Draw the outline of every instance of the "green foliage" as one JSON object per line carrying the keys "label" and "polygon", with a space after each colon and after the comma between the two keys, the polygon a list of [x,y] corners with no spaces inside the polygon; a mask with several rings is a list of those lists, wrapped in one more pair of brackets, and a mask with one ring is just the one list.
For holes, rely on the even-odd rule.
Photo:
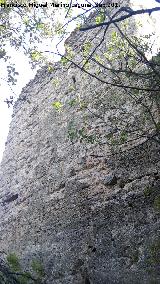
{"label": "green foliage", "polygon": [[154,199],[154,208],[156,211],[160,211],[160,195],[158,196]]}
{"label": "green foliage", "polygon": [[59,22],[57,22],[55,26],[55,34],[59,35],[59,36],[64,34],[65,32],[65,30],[63,28],[63,24]]}
{"label": "green foliage", "polygon": [[41,22],[40,22],[38,23],[37,23],[36,27],[37,29],[41,29],[44,30],[45,26],[45,24]]}
{"label": "green foliage", "polygon": [[61,60],[61,63],[65,66],[69,61],[66,57],[62,56],[60,62]]}
{"label": "green foliage", "polygon": [[144,190],[144,195],[146,198],[150,196],[152,192],[152,188],[150,187],[146,187]]}
{"label": "green foliage", "polygon": [[116,31],[113,31],[111,34],[111,38],[113,42],[116,42],[118,38],[118,35]]}
{"label": "green foliage", "polygon": [[23,18],[23,22],[27,27],[29,24],[29,22],[30,20],[28,16],[24,16]]}
{"label": "green foliage", "polygon": [[150,250],[150,260],[152,264],[159,264],[160,262],[160,239],[156,239],[158,240],[154,240],[156,241],[151,245]]}
{"label": "green foliage", "polygon": [[[68,10],[68,7],[65,7],[64,9],[67,16],[67,18],[71,18],[73,14],[74,10],[74,9],[70,7],[70,10]],[[66,0],[66,2],[67,2],[67,1]]]}
{"label": "green foliage", "polygon": [[85,65],[85,69],[84,67],[85,70],[89,70],[90,66],[91,66],[89,61],[88,63],[87,61],[87,64],[85,58],[83,61],[83,65]]}
{"label": "green foliage", "polygon": [[56,101],[52,103],[52,105],[55,109],[56,111],[60,112],[62,109],[63,105],[60,101]]}
{"label": "green foliage", "polygon": [[[109,42],[105,52],[104,53],[104,57],[112,63],[117,63],[117,60],[124,63],[125,65],[125,59],[127,64],[126,67],[127,69],[132,70],[137,66],[137,53],[135,49],[133,49],[129,42],[116,31],[111,32],[111,37],[110,42]],[[150,48],[150,44],[146,42],[146,36],[136,37],[138,36],[133,35],[132,38],[133,41],[138,48],[139,49],[143,52],[147,52]],[[124,34],[128,36],[128,24],[127,22],[122,25],[122,30]],[[125,77],[130,77],[131,74],[127,73]]]}
{"label": "green foliage", "polygon": [[11,253],[7,256],[7,260],[11,268],[14,272],[19,271],[21,271],[21,266],[18,258],[16,254],[15,253]]}
{"label": "green foliage", "polygon": [[67,55],[66,56],[62,56],[60,62],[61,60],[61,62],[64,66],[69,62],[72,60],[73,60],[74,54],[74,53],[71,47],[70,47],[66,45],[65,47],[66,49]]}
{"label": "green foliage", "polygon": [[69,92],[71,92],[75,90],[75,86],[70,86],[69,88]]}
{"label": "green foliage", "polygon": [[105,13],[101,11],[97,17],[95,19],[96,24],[99,24],[104,22],[105,18]]}
{"label": "green foliage", "polygon": [[68,137],[72,143],[74,141],[79,141],[81,143],[85,142],[88,143],[93,144],[97,142],[97,138],[95,134],[88,134],[87,132],[87,128],[84,126],[80,128],[77,128],[74,124],[72,120],[69,124],[68,129]]}
{"label": "green foliage", "polygon": [[73,122],[74,121],[70,121],[69,126],[68,124],[68,128],[67,135],[71,142],[73,142],[76,138],[77,140],[78,134],[77,133],[77,129]]}
{"label": "green foliage", "polygon": [[72,58],[73,58],[74,53],[72,48],[70,46],[66,45],[67,57],[71,59]]}
{"label": "green foliage", "polygon": [[156,126],[159,131],[160,129],[160,122],[158,122]]}
{"label": "green foliage", "polygon": [[122,22],[122,28],[126,33],[129,27],[129,20],[127,18],[126,20]]}
{"label": "green foliage", "polygon": [[80,128],[77,132],[78,135],[77,135],[81,143],[82,142],[84,141],[92,144],[95,142],[96,138],[94,135],[88,135],[85,127],[81,127],[83,128]]}
{"label": "green foliage", "polygon": [[2,272],[0,272],[0,283],[3,284],[10,284],[8,283],[7,283],[7,279],[6,278]]}
{"label": "green foliage", "polygon": [[87,107],[87,102],[86,102],[83,100],[79,98],[78,102],[79,104],[79,109],[82,110],[86,109]]}
{"label": "green foliage", "polygon": [[44,269],[40,261],[36,260],[32,260],[31,265],[31,267],[33,270],[37,275],[39,279],[43,278],[45,275]]}
{"label": "green foliage", "polygon": [[120,134],[118,135],[120,136],[116,136],[112,133],[110,133],[106,135],[105,136],[110,145],[113,146],[124,144],[126,141],[127,143],[128,137],[128,133],[124,130],[122,130]]}
{"label": "green foliage", "polygon": [[128,137],[128,133],[127,132],[123,130],[120,135],[120,141],[121,143],[125,143],[127,141]]}
{"label": "green foliage", "polygon": [[160,65],[160,53],[157,55],[152,57],[152,61],[155,63]]}
{"label": "green foliage", "polygon": [[137,97],[140,93],[140,91],[138,90],[134,90],[134,93]]}
{"label": "green foliage", "polygon": [[69,101],[69,105],[72,107],[76,105],[77,101],[76,99],[72,99]]}
{"label": "green foliage", "polygon": [[60,82],[58,78],[52,80],[52,84],[56,87],[59,86]]}
{"label": "green foliage", "polygon": [[91,50],[92,45],[91,42],[87,41],[86,41],[83,46],[83,56],[86,57],[88,56]]}
{"label": "green foliage", "polygon": [[40,20],[37,24],[36,22],[35,28],[36,30],[41,32],[41,35],[47,37],[45,36],[49,37],[53,35],[53,33],[51,29],[50,28],[49,24],[41,22]]}
{"label": "green foliage", "polygon": [[136,264],[138,262],[139,258],[139,251],[137,250],[135,250],[132,252],[131,259],[132,264]]}
{"label": "green foliage", "polygon": [[[29,277],[32,277],[30,273],[24,272],[23,275],[18,276],[18,283],[23,284],[29,284],[29,281],[31,284],[30,280],[31,278]],[[33,281],[32,282],[33,284]]]}
{"label": "green foliage", "polygon": [[33,51],[31,54],[31,57],[33,61],[40,61],[43,57],[41,53],[42,52],[37,51]]}
{"label": "green foliage", "polygon": [[52,65],[50,64],[48,64],[48,70],[51,74],[54,70],[54,69]]}
{"label": "green foliage", "polygon": [[1,268],[0,271],[0,283],[7,284],[12,284],[10,283],[19,284],[41,284],[42,282],[42,280],[45,275],[44,269],[40,261],[36,260],[37,259],[32,260],[31,265],[31,267],[32,273],[28,271],[23,271],[21,266],[20,263],[19,259],[15,253],[10,253],[7,257],[7,261],[6,265],[4,262],[2,270]]}
{"label": "green foliage", "polygon": [[0,0],[0,4],[6,4],[6,0]]}
{"label": "green foliage", "polygon": [[[20,49],[25,55],[30,56],[30,62],[32,65],[32,67],[43,64],[41,52],[34,51],[40,48],[39,44],[43,41],[44,35],[48,38],[52,38],[54,28],[52,22],[55,12],[54,10],[51,14],[48,8],[44,9],[41,9],[40,13],[41,14],[37,13],[37,8],[29,7],[27,0],[21,0],[20,3],[7,2],[6,0],[1,0],[1,4],[19,4],[24,6],[22,7],[10,7],[0,8],[1,12],[0,23],[0,50],[4,50],[4,53],[0,52],[0,58],[9,65],[13,65],[12,58],[14,62],[14,58],[12,56],[12,52],[14,49],[18,50]],[[16,82],[14,79],[14,74],[10,73],[10,77],[8,78],[7,83],[12,84]],[[1,79],[5,81],[6,77],[6,71],[4,67],[1,73]],[[12,49],[8,49],[11,45]]]}
{"label": "green foliage", "polygon": [[101,71],[99,67],[96,69],[96,70],[95,74],[98,75],[102,72]]}
{"label": "green foliage", "polygon": [[[0,52],[0,58],[2,58],[6,55],[6,51],[3,49],[1,49]],[[1,27],[0,26],[0,28],[1,28]]]}
{"label": "green foliage", "polygon": [[95,57],[96,61],[100,63],[101,64],[105,63],[104,62],[103,58],[102,60],[101,57],[99,55],[95,55]]}
{"label": "green foliage", "polygon": [[108,47],[107,52],[104,52],[104,56],[107,60],[112,61],[113,59],[113,57],[111,53],[112,52],[112,48]]}
{"label": "green foliage", "polygon": [[111,146],[115,146],[119,143],[118,142],[115,138],[112,137],[110,140],[110,141]]}

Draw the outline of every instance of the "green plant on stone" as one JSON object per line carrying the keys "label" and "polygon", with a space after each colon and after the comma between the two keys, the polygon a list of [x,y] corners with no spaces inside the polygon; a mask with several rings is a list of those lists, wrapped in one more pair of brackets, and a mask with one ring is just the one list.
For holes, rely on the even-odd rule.
{"label": "green plant on stone", "polygon": [[64,31],[62,23],[58,22],[57,22],[54,28],[55,30],[55,34],[61,36],[59,35],[63,35],[65,33],[65,29]]}
{"label": "green plant on stone", "polygon": [[60,82],[58,78],[52,80],[52,84],[56,87],[59,86]]}
{"label": "green plant on stone", "polygon": [[3,284],[41,284],[43,279],[45,275],[44,269],[40,261],[36,260],[37,259],[32,260],[31,265],[32,274],[30,271],[25,271],[23,270],[19,259],[15,253],[10,253],[6,258],[6,262],[1,260],[0,273],[0,283]]}
{"label": "green plant on stone", "polygon": [[69,64],[70,60],[73,60],[74,54],[74,53],[71,47],[67,46],[65,46],[67,53],[67,55],[66,56],[62,56],[60,62],[61,60],[61,63],[65,66],[68,62]]}
{"label": "green plant on stone", "polygon": [[103,10],[102,8],[99,14],[95,19],[96,24],[99,24],[104,22],[105,18],[105,12]]}
{"label": "green plant on stone", "polygon": [[150,247],[150,262],[153,264],[159,264],[160,262],[160,238],[154,241],[154,242]]}
{"label": "green plant on stone", "polygon": [[97,142],[97,138],[95,134],[89,134],[88,135],[86,126],[82,126],[81,128],[78,128],[75,126],[73,121],[72,120],[69,124],[68,128],[67,135],[71,142],[75,141],[79,141],[80,143],[85,142],[92,144],[96,143]]}
{"label": "green plant on stone", "polygon": [[[37,279],[33,280],[32,276],[30,272],[23,272],[21,273],[23,274],[18,276],[18,280],[20,284],[25,284],[36,283],[37,281]],[[40,284],[40,281],[39,282]]]}
{"label": "green plant on stone", "polygon": [[77,137],[77,131],[76,126],[75,126],[73,121],[70,121],[68,127],[67,132],[67,136],[71,142],[72,142],[77,139],[78,135]]}
{"label": "green plant on stone", "polygon": [[91,42],[86,41],[83,46],[83,56],[86,57],[88,56],[91,50],[92,45]]}
{"label": "green plant on stone", "polygon": [[69,61],[66,57],[62,56],[60,62],[65,66]]}
{"label": "green plant on stone", "polygon": [[61,112],[62,110],[63,105],[60,101],[56,101],[52,103],[52,105],[56,111]]}
{"label": "green plant on stone", "polygon": [[152,192],[152,188],[150,187],[145,187],[144,192],[143,191],[145,198],[146,196],[146,198],[150,196]]}
{"label": "green plant on stone", "polygon": [[47,64],[48,68],[48,72],[51,73],[54,71],[54,67],[50,64]]}
{"label": "green plant on stone", "polygon": [[133,252],[131,256],[131,260],[132,264],[136,264],[138,262],[139,258],[139,252],[140,251],[137,250],[133,251]]}
{"label": "green plant on stone", "polygon": [[9,253],[11,254],[7,255],[7,260],[9,265],[12,270],[16,272],[17,271],[21,271],[21,266],[18,258],[16,254],[14,253]]}
{"label": "green plant on stone", "polygon": [[76,99],[71,99],[71,101],[70,99],[68,103],[70,107],[72,107],[76,105],[77,101]]}
{"label": "green plant on stone", "polygon": [[120,135],[120,139],[119,137],[120,141],[120,143],[125,143],[126,142],[128,137],[128,133],[127,132],[123,130]]}
{"label": "green plant on stone", "polygon": [[95,55],[95,60],[101,64],[105,63],[104,62],[103,58],[102,60],[101,57],[99,55]]}
{"label": "green plant on stone", "polygon": [[160,195],[158,196],[154,199],[154,205],[153,203],[154,208],[156,211],[160,211]]}
{"label": "green plant on stone", "polygon": [[40,282],[41,280],[45,275],[44,269],[41,262],[37,260],[32,260],[31,265],[32,270],[36,273],[37,277],[37,281],[39,280]]}
{"label": "green plant on stone", "polygon": [[70,86],[68,91],[70,92],[75,91],[75,86]]}

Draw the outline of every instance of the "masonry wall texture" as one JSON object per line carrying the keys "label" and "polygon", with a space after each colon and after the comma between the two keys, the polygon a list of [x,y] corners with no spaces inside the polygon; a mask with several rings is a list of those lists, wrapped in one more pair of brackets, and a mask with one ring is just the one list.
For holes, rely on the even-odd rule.
{"label": "masonry wall texture", "polygon": [[[132,150],[126,150],[112,155],[106,142],[101,145],[70,141],[68,137],[68,129],[71,121],[80,126],[84,120],[84,109],[71,107],[68,102],[74,98],[86,98],[89,102],[90,110],[85,110],[90,127],[89,133],[96,129],[102,136],[111,129],[107,118],[116,114],[110,109],[105,114],[105,122],[93,114],[96,94],[105,101],[109,101],[108,87],[95,79],[83,74],[79,69],[72,65],[69,70],[60,63],[55,63],[53,72],[49,73],[47,67],[43,67],[29,84],[23,90],[14,107],[13,117],[0,170],[0,250],[4,249],[7,252],[16,252],[25,264],[35,257],[42,261],[47,275],[46,280],[48,284],[79,284],[86,283],[101,284],[160,283],[160,272],[159,268],[160,250],[159,218],[160,210],[159,206],[160,166],[159,155],[160,151],[159,146],[152,142],[137,143]],[[83,40],[94,38],[94,45],[98,42],[101,35],[95,36],[96,31],[82,33],[75,31],[67,41],[77,52],[77,58],[81,57],[80,50]],[[67,107],[58,113],[52,105],[54,101],[62,101]],[[73,75],[77,81],[74,87]],[[122,98],[124,94],[118,93]]]}

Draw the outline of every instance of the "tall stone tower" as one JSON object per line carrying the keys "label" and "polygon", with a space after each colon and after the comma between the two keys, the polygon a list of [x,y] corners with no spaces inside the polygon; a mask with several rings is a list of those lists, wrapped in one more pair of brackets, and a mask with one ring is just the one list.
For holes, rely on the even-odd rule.
{"label": "tall stone tower", "polygon": [[[111,118],[118,116],[120,122],[121,118],[120,110],[115,110],[113,100],[103,113],[98,111],[114,97],[114,92],[119,92],[124,107],[129,108],[123,94],[117,89],[111,90],[103,83],[83,72],[73,64],[65,66],[60,62],[53,65],[53,72],[49,72],[47,67],[42,68],[35,77],[23,90],[14,107],[13,117],[0,170],[0,250],[4,249],[7,253],[16,252],[20,257],[23,263],[27,263],[35,257],[42,261],[46,272],[48,284],[79,284],[86,283],[101,284],[160,283],[160,277],[158,268],[160,251],[158,202],[159,198],[159,148],[157,144],[149,141],[138,143],[130,150],[122,147],[121,151],[114,153],[110,150],[105,134],[116,131],[111,122]],[[92,42],[95,47],[102,35],[95,31],[83,33],[75,30],[65,44],[74,49],[77,62],[81,61],[83,50],[83,42]],[[93,132],[101,136],[101,143],[91,141],[94,137]],[[100,54],[106,49],[106,40],[99,49]],[[94,72],[94,62],[88,67]],[[83,135],[84,127],[88,136]]]}

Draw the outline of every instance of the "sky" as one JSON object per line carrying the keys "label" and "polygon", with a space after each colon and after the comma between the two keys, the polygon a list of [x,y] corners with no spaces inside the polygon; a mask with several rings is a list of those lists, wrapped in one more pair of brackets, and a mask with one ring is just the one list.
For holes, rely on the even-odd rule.
{"label": "sky", "polygon": [[[13,96],[13,93],[9,86],[2,80],[0,80],[0,161],[1,161],[3,153],[5,146],[5,141],[6,141],[9,129],[9,125],[11,120],[12,111],[12,107],[8,108],[6,103],[4,101],[5,99],[11,97],[9,96]],[[33,78],[36,72],[37,71],[31,71],[31,69],[27,59],[23,54],[22,52],[18,52],[18,54],[13,49],[12,52],[13,58],[15,58],[16,68],[19,73],[18,83],[16,87],[12,86],[11,86],[14,91],[15,94],[16,92],[17,98],[20,93],[22,88]],[[6,67],[1,63],[1,70]],[[25,67],[25,73],[24,70],[24,65]]]}
{"label": "sky", "polygon": [[[9,129],[9,125],[11,121],[12,107],[8,108],[6,103],[3,102],[8,96],[8,98],[13,95],[12,91],[9,87],[4,81],[0,79],[0,89],[1,93],[0,98],[0,161],[1,161],[5,147],[5,142],[7,139]],[[18,52],[12,49],[11,51],[13,59],[16,65],[16,68],[19,73],[17,85],[12,87],[16,94],[17,99],[22,89],[35,75],[37,70],[32,70],[29,64],[28,59],[24,56],[22,52]],[[153,32],[151,31],[156,31],[156,35],[155,40],[159,42],[160,47],[160,40],[158,40],[159,33],[160,21],[159,12],[152,14],[152,20],[146,15],[145,17],[143,14],[143,27],[138,31],[142,34],[147,34]],[[153,0],[132,0],[133,9],[140,8],[140,5],[144,7],[154,7],[159,5]],[[1,65],[1,70],[6,67],[2,63]],[[157,51],[157,46],[153,52],[156,53]],[[85,2],[84,0],[80,0],[79,3]],[[62,46],[60,50],[65,50]],[[140,21],[142,17],[140,15],[139,19]],[[74,26],[70,28],[74,30]]]}

